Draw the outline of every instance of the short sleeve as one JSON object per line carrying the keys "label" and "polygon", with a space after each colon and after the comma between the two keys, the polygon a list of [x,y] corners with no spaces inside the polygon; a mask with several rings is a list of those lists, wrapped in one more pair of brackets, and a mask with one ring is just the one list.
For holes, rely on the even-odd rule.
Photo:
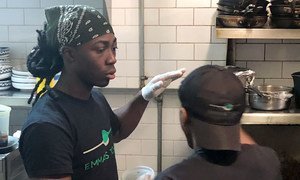
{"label": "short sleeve", "polygon": [[66,132],[57,126],[53,125],[49,123],[35,123],[26,128],[22,133],[20,139],[20,146],[19,150],[23,160],[25,168],[29,177],[50,177],[56,175],[69,175],[73,173],[72,169],[72,165],[73,147],[71,139]]}

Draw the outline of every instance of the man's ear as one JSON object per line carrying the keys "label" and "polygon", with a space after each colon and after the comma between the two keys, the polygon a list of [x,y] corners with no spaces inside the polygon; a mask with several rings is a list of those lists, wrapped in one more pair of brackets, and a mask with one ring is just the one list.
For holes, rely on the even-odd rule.
{"label": "man's ear", "polygon": [[68,46],[64,47],[63,47],[62,51],[62,55],[64,60],[69,63],[71,63],[75,61],[75,55],[76,57],[75,52],[76,52],[75,48],[71,47],[66,47]]}
{"label": "man's ear", "polygon": [[187,112],[185,108],[181,107],[180,110],[180,122],[182,126],[184,126],[189,123],[188,113]]}

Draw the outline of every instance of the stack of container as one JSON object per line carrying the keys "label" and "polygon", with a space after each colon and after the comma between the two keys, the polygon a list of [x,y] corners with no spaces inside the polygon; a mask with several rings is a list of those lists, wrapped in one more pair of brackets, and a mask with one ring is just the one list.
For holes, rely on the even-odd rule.
{"label": "stack of container", "polygon": [[271,12],[270,19],[270,24],[272,27],[279,28],[300,28],[300,0],[271,0],[270,11]]}
{"label": "stack of container", "polygon": [[217,8],[218,14],[216,20],[217,26],[221,27],[244,28],[254,28],[263,27],[267,21],[268,18],[266,9],[269,2],[265,0],[219,0],[218,5],[218,10]]}

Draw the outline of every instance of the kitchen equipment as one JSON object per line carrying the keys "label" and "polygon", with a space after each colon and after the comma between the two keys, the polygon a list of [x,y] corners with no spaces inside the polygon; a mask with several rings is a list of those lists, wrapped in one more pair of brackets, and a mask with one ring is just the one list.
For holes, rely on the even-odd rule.
{"label": "kitchen equipment", "polygon": [[9,122],[11,107],[3,105],[0,105],[0,147],[4,147],[7,146],[8,142],[9,128]]}
{"label": "kitchen equipment", "polygon": [[153,169],[149,167],[145,166],[138,166],[132,169],[126,170],[122,175],[122,179],[125,180],[153,180],[155,176],[155,173]]}
{"label": "kitchen equipment", "polygon": [[290,5],[295,4],[296,5],[300,5],[300,0],[271,0],[271,4],[276,5],[283,5],[281,4]]}
{"label": "kitchen equipment", "polygon": [[18,138],[12,137],[14,136],[9,136],[8,140],[9,139],[8,145],[9,146],[0,148],[0,152],[4,152],[5,153],[0,153],[0,180],[29,180],[28,176],[25,170],[18,148]]}
{"label": "kitchen equipment", "polygon": [[221,15],[221,14],[217,16],[216,19],[217,26],[225,27],[238,28],[256,28],[263,27],[267,21],[268,17],[266,16],[259,16],[247,17],[243,16],[225,15]]}
{"label": "kitchen equipment", "polygon": [[272,14],[272,16],[281,17],[299,17],[300,11],[300,6],[298,5],[294,7],[292,7],[284,5],[271,5],[270,7],[269,5],[270,11]]}
{"label": "kitchen equipment", "polygon": [[291,74],[291,75],[293,79],[294,85],[293,92],[295,96],[295,102],[297,107],[299,108],[300,106],[300,70],[299,72],[295,72]]}
{"label": "kitchen equipment", "polygon": [[266,85],[260,85],[262,86],[258,86],[254,87],[257,88],[263,95],[264,96],[259,95],[254,91],[249,91],[249,104],[251,108],[261,110],[279,110],[288,109],[290,105],[291,101],[291,97],[293,96],[291,87],[284,86]]}
{"label": "kitchen equipment", "polygon": [[226,68],[238,77],[242,83],[246,90],[249,86],[253,86],[254,81],[255,77],[255,72],[249,69],[235,66],[225,66],[225,68]]}

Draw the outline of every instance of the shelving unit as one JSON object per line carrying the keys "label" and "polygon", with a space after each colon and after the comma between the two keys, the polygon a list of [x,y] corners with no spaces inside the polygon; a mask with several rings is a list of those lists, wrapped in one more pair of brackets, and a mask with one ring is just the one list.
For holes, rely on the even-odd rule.
{"label": "shelving unit", "polygon": [[217,38],[236,39],[300,39],[300,29],[281,29],[261,28],[223,28],[217,27],[216,30],[216,36]]}

